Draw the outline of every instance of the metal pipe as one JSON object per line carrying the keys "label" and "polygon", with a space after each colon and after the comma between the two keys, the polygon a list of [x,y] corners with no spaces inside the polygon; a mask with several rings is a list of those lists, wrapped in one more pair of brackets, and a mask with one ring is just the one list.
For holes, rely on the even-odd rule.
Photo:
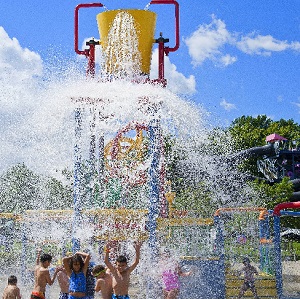
{"label": "metal pipe", "polygon": [[[147,228],[149,232],[149,238],[148,242],[150,251],[150,256],[151,264],[155,267],[157,263],[158,253],[157,226],[157,219],[159,215],[159,184],[160,186],[159,178],[160,180],[159,173],[160,149],[160,133],[159,120],[153,119],[150,123],[148,127],[148,134],[150,143],[149,150],[149,154],[151,158],[151,164],[149,170],[149,204],[148,219]],[[148,280],[148,285],[146,297],[148,299],[154,299],[158,297],[155,280],[153,277]]]}
{"label": "metal pipe", "polygon": [[296,202],[289,202],[281,203],[275,206],[273,212],[274,216],[279,216],[281,215],[280,211],[284,209],[299,209],[300,207],[300,201]]}
{"label": "metal pipe", "polygon": [[74,157],[75,161],[74,166],[74,195],[73,193],[74,201],[74,211],[72,229],[72,251],[73,253],[77,252],[80,248],[80,241],[77,235],[77,231],[81,225],[82,196],[81,191],[81,181],[82,177],[81,172],[81,161],[82,159],[80,146],[82,126],[81,112],[81,108],[76,108],[75,113],[75,121],[76,125],[75,128],[75,135],[76,143],[74,147]]}
{"label": "metal pipe", "polygon": [[75,9],[74,22],[74,49],[77,54],[82,55],[88,56],[88,50],[84,50],[84,51],[78,49],[78,38],[79,20],[79,9],[84,8],[98,7],[102,7],[105,6],[101,3],[87,3],[85,4],[81,4],[77,5]]}
{"label": "metal pipe", "polygon": [[275,260],[275,272],[276,282],[276,286],[278,297],[280,299],[282,298],[283,292],[282,272],[281,255],[280,236],[280,216],[278,215],[274,215],[274,253],[277,257]]}
{"label": "metal pipe", "polygon": [[174,52],[178,50],[179,48],[180,43],[179,32],[179,4],[177,1],[171,0],[153,0],[149,3],[152,4],[173,4],[175,7],[175,46],[171,48],[169,47],[165,47],[165,53],[167,56],[169,52]]}
{"label": "metal pipe", "polygon": [[220,208],[215,212],[215,216],[219,216],[221,212],[225,212],[238,211],[242,212],[243,211],[247,212],[252,211],[256,211],[260,212],[259,215],[259,220],[264,220],[266,215],[268,215],[268,212],[266,208],[252,207],[238,207],[234,208]]}

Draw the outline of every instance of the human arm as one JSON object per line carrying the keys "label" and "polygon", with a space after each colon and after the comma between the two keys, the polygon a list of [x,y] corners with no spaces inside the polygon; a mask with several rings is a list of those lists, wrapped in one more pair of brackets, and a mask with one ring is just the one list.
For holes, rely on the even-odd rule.
{"label": "human arm", "polygon": [[186,277],[191,275],[192,273],[192,271],[183,272],[181,267],[179,266],[177,266],[177,272],[179,276]]}
{"label": "human arm", "polygon": [[72,273],[72,269],[70,267],[70,262],[72,258],[72,256],[64,256],[62,260],[63,266],[65,269],[67,276],[70,277]]}
{"label": "human arm", "polygon": [[111,247],[111,245],[109,241],[104,248],[104,262],[107,267],[110,271],[110,272],[114,274],[115,273],[115,269],[111,262],[109,260],[109,255]]}
{"label": "human arm", "polygon": [[16,299],[21,299],[21,297],[22,297],[20,293],[20,290],[17,286],[16,293]]}
{"label": "human arm", "polygon": [[83,272],[86,277],[87,271],[91,257],[89,253],[81,252],[76,252],[77,255],[81,255],[84,260],[84,265],[82,269]]}
{"label": "human arm", "polygon": [[50,273],[48,269],[45,271],[47,271],[45,275],[46,276],[46,280],[47,284],[51,286],[51,284],[52,286],[56,278],[58,272],[62,270],[60,269],[62,268],[58,267],[55,270],[55,271],[51,279]]}
{"label": "human arm", "polygon": [[131,266],[129,267],[129,271],[132,272],[137,266],[139,262],[140,258],[140,249],[142,245],[142,242],[136,241],[138,242],[134,242],[135,254],[136,252],[135,256],[135,260]]}
{"label": "human arm", "polygon": [[256,267],[252,266],[253,272],[255,275],[259,275],[258,271]]}

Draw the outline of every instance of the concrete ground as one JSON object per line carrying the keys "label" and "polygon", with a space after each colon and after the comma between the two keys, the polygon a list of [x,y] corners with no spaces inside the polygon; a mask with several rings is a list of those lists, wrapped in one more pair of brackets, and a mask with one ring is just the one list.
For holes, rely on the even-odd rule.
{"label": "concrete ground", "polygon": [[300,298],[300,261],[283,261],[282,264],[283,285],[284,295],[286,296],[285,299],[296,298]]}

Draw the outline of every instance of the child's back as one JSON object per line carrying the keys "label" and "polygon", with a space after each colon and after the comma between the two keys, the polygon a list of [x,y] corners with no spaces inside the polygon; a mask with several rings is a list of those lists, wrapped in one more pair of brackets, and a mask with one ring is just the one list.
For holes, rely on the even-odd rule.
{"label": "child's back", "polygon": [[21,299],[20,290],[17,286],[17,280],[16,276],[12,275],[8,277],[8,284],[5,288],[3,294],[2,299]]}
{"label": "child's back", "polygon": [[98,265],[94,267],[92,271],[94,277],[96,277],[97,281],[96,279],[95,291],[97,292],[101,291],[102,298],[105,299],[111,299],[112,297],[112,278],[110,274],[106,273],[106,270],[104,266],[102,265]]}
{"label": "child's back", "polygon": [[17,286],[13,285],[9,285],[5,287],[2,299],[20,299],[21,297],[20,293],[20,289]]}

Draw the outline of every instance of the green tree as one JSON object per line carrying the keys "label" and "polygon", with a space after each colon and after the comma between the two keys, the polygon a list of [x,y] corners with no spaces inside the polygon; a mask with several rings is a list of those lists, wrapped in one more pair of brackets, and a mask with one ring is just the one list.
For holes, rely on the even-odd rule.
{"label": "green tree", "polygon": [[267,130],[270,126],[272,124],[272,120],[265,115],[260,115],[255,118],[250,116],[243,116],[239,118],[235,119],[229,127],[229,131],[233,139],[232,143],[233,149],[238,151],[258,146],[266,145],[265,139],[268,134]]}
{"label": "green tree", "polygon": [[1,181],[0,190],[1,198],[0,209],[4,212],[19,213],[27,209],[33,209],[36,201],[39,196],[39,186],[41,182],[39,176],[35,174],[23,164],[18,164],[12,167],[1,177]]}
{"label": "green tree", "polygon": [[[234,151],[239,151],[247,149],[266,145],[266,137],[271,134],[276,133],[284,137],[289,140],[300,140],[300,125],[296,123],[292,119],[288,120],[281,119],[278,121],[274,121],[269,118],[265,115],[260,115],[256,117],[248,116],[243,116],[234,120],[228,129],[229,132],[232,137],[232,145]],[[257,165],[257,158],[250,157],[242,162],[240,166],[241,171],[249,171],[253,176],[263,177],[263,175],[258,172]]]}
{"label": "green tree", "polygon": [[296,140],[300,139],[300,124],[295,123],[293,119],[286,120],[282,119],[278,121],[274,121],[269,118],[265,115],[260,115],[256,117],[248,116],[243,116],[234,120],[228,129],[233,139],[233,148],[237,151],[259,146],[262,146],[266,144],[266,137],[272,133],[276,133],[290,140]]}
{"label": "green tree", "polygon": [[[255,180],[257,181],[252,182],[252,186],[257,192],[261,206],[265,207],[271,210],[278,204],[284,202],[288,202],[293,193],[293,186],[288,177],[284,177],[281,182],[276,183],[271,185],[263,181]],[[299,218],[295,217],[282,217],[280,221],[281,222],[281,226],[286,227],[294,227],[300,229],[300,225]]]}
{"label": "green tree", "polygon": [[73,191],[71,186],[66,186],[60,181],[54,178],[50,177],[45,180],[45,184],[44,187],[42,187],[41,191],[43,199],[44,204],[43,205],[43,209],[68,209],[72,208],[73,203],[72,201],[72,197]]}
{"label": "green tree", "polygon": [[54,178],[41,176],[33,172],[24,164],[18,164],[8,169],[0,178],[0,197],[1,195],[0,209],[2,212],[21,213],[26,210],[39,209],[64,209],[71,208],[72,202],[72,189],[71,185],[66,185]]}

